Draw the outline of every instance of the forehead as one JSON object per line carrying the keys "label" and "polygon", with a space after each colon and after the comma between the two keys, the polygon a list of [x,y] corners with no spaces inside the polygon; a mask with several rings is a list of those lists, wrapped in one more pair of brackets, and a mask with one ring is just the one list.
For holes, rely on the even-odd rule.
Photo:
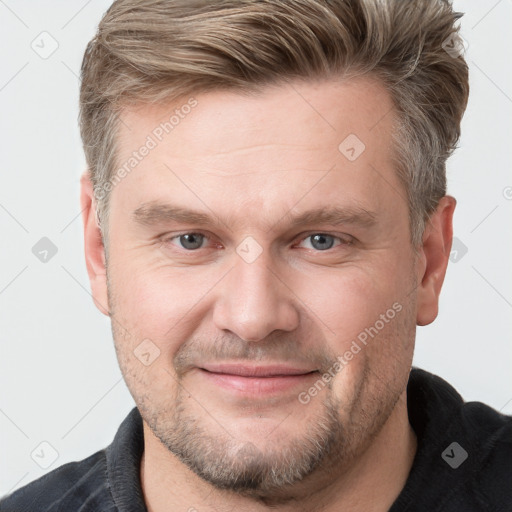
{"label": "forehead", "polygon": [[[113,191],[111,200],[132,211],[145,203],[170,199],[190,203],[204,211],[206,206],[231,216],[245,213],[245,223],[252,214],[265,219],[267,225],[276,216],[288,211],[300,202],[301,206],[345,202],[347,207],[357,207],[376,210],[403,193],[393,168],[391,135],[394,111],[391,97],[382,84],[375,80],[358,78],[346,81],[295,82],[264,88],[258,94],[246,95],[231,91],[218,91],[186,97],[168,104],[142,105],[123,112],[118,135],[118,168],[125,167],[128,174]],[[141,159],[140,154],[144,146],[150,148]]]}
{"label": "forehead", "polygon": [[[298,149],[306,149],[323,139],[324,145],[336,149],[340,141],[348,134],[355,134],[369,144],[368,150],[376,149],[376,143],[380,140],[385,143],[391,127],[393,105],[390,95],[381,82],[373,78],[358,77],[348,80],[327,80],[291,82],[265,87],[251,93],[223,90],[200,94],[191,94],[169,103],[153,104],[141,104],[122,111],[118,137],[120,151],[130,152],[138,142],[143,142],[143,137],[150,135],[158,142],[171,147],[176,157],[184,156],[188,157],[200,147],[200,155],[208,153],[219,154],[222,149],[230,150],[249,146],[248,136],[257,136],[256,142],[286,142]],[[189,142],[186,146],[177,142]]]}

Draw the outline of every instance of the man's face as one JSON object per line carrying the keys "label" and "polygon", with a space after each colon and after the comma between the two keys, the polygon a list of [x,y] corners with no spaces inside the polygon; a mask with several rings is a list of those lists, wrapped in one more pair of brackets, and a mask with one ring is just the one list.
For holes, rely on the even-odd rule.
{"label": "man's face", "polygon": [[[154,146],[112,190],[109,223],[108,296],[116,350],[123,375],[144,420],[146,435],[153,435],[200,476],[218,487],[265,496],[284,485],[296,483],[315,471],[327,471],[331,464],[345,465],[364,450],[390,416],[406,385],[412,357],[416,319],[415,283],[417,274],[409,229],[406,196],[392,165],[392,102],[382,85],[362,80],[350,82],[297,83],[266,89],[253,97],[224,91],[195,95],[192,108],[180,108],[189,101],[125,111],[120,125],[118,163],[119,168],[144,144]],[[180,119],[167,134],[155,129],[179,109]],[[195,211],[212,220],[174,215],[178,208]],[[336,218],[315,218],[319,210],[337,214]]]}

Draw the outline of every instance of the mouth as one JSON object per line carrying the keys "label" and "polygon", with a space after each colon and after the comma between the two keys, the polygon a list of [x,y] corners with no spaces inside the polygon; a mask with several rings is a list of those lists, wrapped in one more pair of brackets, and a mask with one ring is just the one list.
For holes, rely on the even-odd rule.
{"label": "mouth", "polygon": [[224,363],[220,364],[205,365],[199,369],[202,375],[209,383],[237,394],[259,396],[280,394],[300,388],[304,389],[314,378],[318,378],[319,372],[313,369],[280,365],[245,365]]}

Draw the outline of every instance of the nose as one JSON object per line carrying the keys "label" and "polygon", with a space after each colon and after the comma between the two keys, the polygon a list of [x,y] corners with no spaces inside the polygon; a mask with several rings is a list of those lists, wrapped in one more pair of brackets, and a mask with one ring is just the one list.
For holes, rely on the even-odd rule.
{"label": "nose", "polygon": [[230,331],[245,341],[251,341],[256,342],[264,339],[275,330],[292,331],[296,329],[300,320],[298,311],[294,303],[294,294],[281,276],[267,248],[260,255],[255,261],[247,262],[236,254],[234,267],[221,282],[214,308],[213,320],[216,328]]}

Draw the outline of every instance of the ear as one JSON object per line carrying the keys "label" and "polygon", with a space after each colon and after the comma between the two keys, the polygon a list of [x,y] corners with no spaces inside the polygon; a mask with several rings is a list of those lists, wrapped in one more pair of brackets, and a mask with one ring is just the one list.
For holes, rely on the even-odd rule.
{"label": "ear", "polygon": [[86,265],[91,287],[94,304],[104,314],[109,316],[108,296],[107,292],[106,271],[106,261],[103,240],[100,228],[97,222],[96,211],[96,202],[94,196],[92,184],[88,170],[81,177],[80,184],[81,182],[80,202],[82,211],[82,217],[84,228],[84,244]]}
{"label": "ear", "polygon": [[417,325],[421,326],[431,324],[438,315],[438,302],[448,263],[451,249],[453,234],[453,215],[457,201],[452,196],[444,196],[426,226],[423,236],[422,244],[419,250],[418,267],[418,278],[417,303]]}

